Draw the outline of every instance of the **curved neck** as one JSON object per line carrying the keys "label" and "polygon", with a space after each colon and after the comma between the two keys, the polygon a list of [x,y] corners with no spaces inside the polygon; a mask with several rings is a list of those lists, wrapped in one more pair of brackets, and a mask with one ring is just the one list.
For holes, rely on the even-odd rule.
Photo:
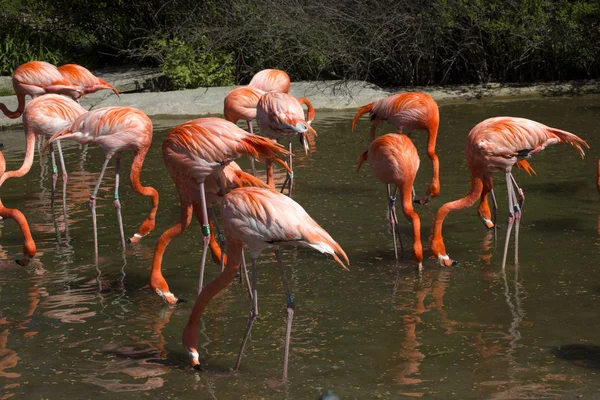
{"label": "curved neck", "polygon": [[403,186],[402,201],[402,206],[404,215],[411,224],[413,228],[413,254],[417,262],[422,262],[423,258],[423,254],[420,233],[420,219],[417,213],[414,211],[412,203],[412,184]]}
{"label": "curved neck", "polygon": [[21,177],[28,173],[31,168],[33,162],[35,147],[35,135],[33,131],[26,130],[26,148],[25,157],[22,166],[18,170],[10,171],[6,171],[0,178],[0,186],[8,179]]}
{"label": "curved neck", "polygon": [[0,111],[2,111],[7,117],[11,119],[15,119],[21,116],[24,110],[25,106],[25,95],[23,94],[17,94],[18,103],[18,107],[17,108],[14,112],[9,110],[5,104],[1,103],[0,104]]}
{"label": "curved neck", "polygon": [[142,224],[138,232],[139,236],[145,236],[154,229],[155,223],[155,217],[157,212],[159,201],[159,194],[153,187],[147,186],[142,186],[140,180],[140,174],[148,149],[148,147],[137,152],[134,157],[130,174],[130,180],[132,189],[139,194],[151,198],[152,203],[152,207],[147,218]]}
{"label": "curved neck", "polygon": [[35,243],[32,238],[28,223],[24,215],[17,209],[13,209],[5,208],[0,200],[0,216],[5,219],[12,219],[16,221],[20,228],[24,239],[24,248],[23,253],[25,257],[24,264],[22,265],[26,265],[29,259],[35,256],[36,252],[36,247]]}
{"label": "curved neck", "polygon": [[432,248],[439,253],[434,255],[445,253],[442,235],[442,225],[445,218],[450,212],[458,210],[472,206],[480,196],[483,189],[483,182],[481,177],[472,175],[471,180],[471,188],[469,193],[464,197],[455,201],[449,202],[443,205],[438,211],[435,216],[433,226]]}
{"label": "curved neck", "polygon": [[243,249],[243,245],[241,241],[228,236],[227,239],[227,261],[224,269],[218,277],[203,288],[196,300],[188,323],[189,326],[196,326],[199,322],[206,307],[211,299],[227,287],[235,278],[238,272]]}

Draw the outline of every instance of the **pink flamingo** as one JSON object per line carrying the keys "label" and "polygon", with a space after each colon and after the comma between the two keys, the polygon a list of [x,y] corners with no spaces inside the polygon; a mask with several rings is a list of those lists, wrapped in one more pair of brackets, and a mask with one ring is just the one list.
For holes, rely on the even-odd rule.
{"label": "pink flamingo", "polygon": [[358,173],[363,162],[367,160],[375,176],[381,181],[386,184],[388,200],[388,215],[393,235],[396,260],[398,260],[398,254],[395,235],[397,228],[397,218],[395,208],[395,188],[393,196],[390,192],[390,185],[395,185],[400,191],[402,208],[406,219],[410,221],[413,227],[413,254],[418,264],[419,270],[422,269],[423,252],[420,236],[420,218],[413,208],[412,203],[412,188],[420,163],[417,151],[413,143],[406,135],[387,134],[374,140],[368,148],[359,157]]}
{"label": "pink flamingo", "polygon": [[[52,94],[42,96],[37,97],[30,101],[25,108],[23,115],[23,122],[26,139],[26,147],[25,158],[22,166],[19,170],[7,172],[4,176],[0,178],[0,185],[8,178],[24,176],[31,168],[34,156],[34,150],[36,138],[50,137],[57,132],[70,126],[78,117],[87,112],[85,109],[72,99],[60,95]],[[63,192],[66,190],[67,174],[60,141],[56,141],[56,145],[58,149],[61,167],[63,175]],[[53,171],[52,202],[54,201],[54,195],[57,178],[57,169],[53,146],[51,146],[51,156]]]}
{"label": "pink flamingo", "polygon": [[248,87],[259,89],[266,92],[273,91],[277,92],[288,93],[290,88],[290,79],[287,73],[284,71],[276,69],[264,69],[255,74],[248,85]]}
{"label": "pink flamingo", "polygon": [[[202,216],[200,193],[193,189],[198,186],[194,179],[182,173],[186,169],[178,169],[176,164],[178,160],[169,158],[170,153],[165,153],[165,162],[178,191],[181,204],[181,215],[178,223],[164,232],[159,238],[155,249],[150,280],[150,287],[156,293],[167,303],[174,304],[180,301],[171,292],[162,272],[162,259],[168,245],[173,238],[182,234],[192,222],[192,209],[201,225],[207,225]],[[236,162],[232,161],[221,172],[220,179],[227,191],[240,187],[251,186],[269,188],[264,182],[242,171]],[[212,212],[212,205],[221,200],[222,196],[217,179],[214,175],[208,175],[205,180],[205,186],[207,206]],[[214,237],[212,222],[209,217],[208,223],[210,230],[210,240],[209,245],[213,259],[217,263],[221,262],[222,252]],[[213,214],[212,219],[216,221]]]}
{"label": "pink flamingo", "polygon": [[118,89],[92,74],[89,70],[82,66],[75,64],[66,64],[58,67],[58,70],[65,79],[71,82],[82,89],[83,95],[93,93],[99,90],[106,89],[112,90],[118,97],[119,95]]}
{"label": "pink flamingo", "polygon": [[419,201],[420,204],[426,204],[440,193],[439,170],[439,159],[435,152],[436,143],[439,125],[439,108],[434,99],[426,93],[416,92],[407,92],[390,96],[382,100],[365,105],[359,109],[352,122],[352,131],[360,117],[368,111],[371,115],[371,140],[374,140],[376,128],[384,121],[388,120],[397,128],[399,133],[408,132],[410,136],[414,129],[425,129],[428,133],[428,140],[427,153],[432,162],[433,168],[433,176],[432,181],[427,190],[424,198]]}
{"label": "pink flamingo", "polygon": [[116,155],[115,168],[115,182],[114,205],[116,210],[120,231],[122,248],[125,249],[125,242],[121,214],[121,208],[118,191],[119,187],[120,157],[122,152],[128,150],[133,151],[134,155],[130,175],[132,189],[141,195],[151,197],[152,207],[148,216],[144,221],[137,232],[129,241],[136,242],[154,230],[159,200],[158,192],[151,186],[143,187],[140,182],[140,172],[152,140],[152,123],[149,117],[140,110],[130,107],[104,107],[86,113],[78,117],[71,126],[56,133],[49,139],[49,143],[59,140],[71,139],[81,144],[91,144],[100,146],[106,153],[106,157],[96,185],[89,201],[92,213],[96,257],[98,253],[96,211],[96,198],[104,173],[111,158]]}
{"label": "pink flamingo", "polygon": [[294,302],[287,281],[279,250],[280,245],[305,246],[330,255],[344,268],[347,269],[340,257],[349,265],[348,259],[342,248],[333,240],[329,234],[314,221],[298,203],[283,194],[262,188],[249,187],[231,190],[224,198],[222,204],[224,227],[227,237],[227,263],[223,272],[202,290],[195,302],[191,315],[183,333],[183,343],[188,353],[192,367],[200,369],[198,350],[197,326],[208,303],[217,294],[226,288],[236,276],[241,258],[244,243],[248,246],[252,255],[252,311],[244,335],[234,371],[239,369],[245,345],[253,325],[258,315],[257,277],[256,268],[257,258],[262,251],[268,248],[277,248],[277,259],[279,264],[287,301],[287,322],[284,352],[283,381],[287,380],[289,346],[294,312]]}
{"label": "pink flamingo", "polygon": [[[450,259],[445,249],[442,234],[442,225],[445,218],[450,212],[472,206],[481,195],[485,185],[489,188],[493,187],[492,182],[492,174],[496,172],[504,172],[507,184],[509,209],[507,234],[504,251],[502,267],[504,270],[511,230],[515,222],[515,260],[518,253],[518,237],[521,213],[524,196],[511,172],[512,167],[520,160],[528,158],[544,149],[550,145],[558,143],[567,143],[577,148],[583,158],[584,152],[581,146],[589,147],[586,142],[577,136],[565,131],[550,127],[534,121],[522,118],[506,117],[498,117],[485,120],[474,127],[468,135],[465,151],[468,165],[471,173],[471,190],[466,196],[458,200],[444,204],[437,212],[434,219],[433,234],[431,245],[431,251],[442,266],[450,266],[457,262]],[[520,201],[516,198],[519,193]]]}
{"label": "pink flamingo", "polygon": [[[203,235],[203,248],[198,289],[199,293],[203,286],[203,276],[207,250],[210,240],[210,230],[207,207],[208,202],[206,197],[205,180],[211,175],[218,178],[227,164],[244,154],[249,155],[254,158],[269,159],[278,162],[287,168],[285,162],[279,159],[279,155],[289,154],[284,148],[273,141],[247,132],[231,122],[218,118],[200,118],[179,125],[172,129],[163,142],[163,158],[172,177],[178,188],[196,185],[200,196],[201,216]],[[190,198],[186,197],[182,202],[182,218],[176,228],[164,237],[166,244],[170,240],[169,236],[181,230],[187,219]],[[221,193],[227,193],[224,184],[220,181]],[[194,189],[187,188],[191,193]]]}
{"label": "pink flamingo", "polygon": [[13,87],[18,99],[18,106],[16,111],[10,111],[5,104],[0,103],[0,110],[9,118],[14,119],[21,116],[25,107],[25,97],[28,95],[33,98],[50,93],[62,94],[70,97],[76,100],[82,95],[83,91],[76,85],[65,79],[54,65],[40,61],[32,61],[21,65],[17,68],[12,78]]}
{"label": "pink flamingo", "polygon": [[[309,101],[305,98],[298,99],[286,93],[272,92],[268,92],[261,97],[258,103],[256,117],[259,126],[264,135],[279,142],[285,139],[290,140],[289,147],[290,156],[289,161],[290,172],[283,185],[282,190],[289,180],[289,194],[291,197],[294,177],[293,173],[292,152],[291,138],[297,137],[308,155],[309,141],[313,139],[306,135],[308,134],[317,135],[316,131],[310,125],[314,117],[314,109]],[[275,186],[273,175],[273,163],[267,163],[267,182],[273,189]],[[302,104],[306,104],[308,108],[307,120],[305,120]]]}
{"label": "pink flamingo", "polygon": [[[24,240],[23,258],[15,260],[19,265],[24,266],[28,265],[30,259],[34,257],[36,253],[36,246],[32,237],[28,223],[24,215],[19,210],[15,209],[5,208],[0,199],[0,216],[3,219],[14,219],[20,227]],[[4,178],[4,174],[15,172],[11,171],[5,172],[6,168],[6,164],[2,152],[0,152],[0,177]]]}

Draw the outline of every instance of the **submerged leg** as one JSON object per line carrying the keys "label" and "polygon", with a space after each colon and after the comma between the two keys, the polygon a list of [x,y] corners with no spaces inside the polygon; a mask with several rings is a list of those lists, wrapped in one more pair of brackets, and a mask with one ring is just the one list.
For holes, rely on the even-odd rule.
{"label": "submerged leg", "polygon": [[509,215],[508,216],[508,225],[506,235],[504,251],[503,256],[502,266],[502,270],[505,269],[508,247],[513,226],[515,217],[513,211],[515,205],[513,199],[514,196],[512,183],[510,177],[510,172],[506,172],[505,175],[507,184],[508,200]]}
{"label": "submerged leg", "polygon": [[[388,217],[392,231],[393,239],[395,254],[396,261],[399,261],[398,253],[396,237],[396,219],[394,213],[395,202],[396,198],[392,196],[389,183],[386,186],[388,199],[387,197],[388,213]],[[401,246],[403,253],[403,248],[401,238],[400,239]]]}
{"label": "submerged leg", "polygon": [[256,320],[258,315],[258,311],[257,282],[257,274],[256,267],[257,259],[253,257],[252,262],[252,307],[249,318],[247,326],[245,331],[240,349],[236,363],[234,369],[237,372],[239,369],[244,350],[251,330],[253,325]]}
{"label": "submerged leg", "polygon": [[[56,163],[56,159],[54,151],[54,147],[53,143],[50,143],[50,151],[52,166],[52,179],[51,200],[51,207],[55,206],[54,205],[55,195],[55,190],[57,181],[58,171]],[[40,155],[41,157],[41,152]]]}
{"label": "submerged leg", "polygon": [[516,195],[513,189],[513,198],[515,214],[515,265],[518,265],[519,235],[520,222],[522,214],[522,209],[524,202],[525,197],[524,196],[522,189],[518,186],[514,177],[511,172],[510,177],[519,194],[519,199],[518,201]]}
{"label": "submerged leg", "polygon": [[287,381],[288,364],[289,354],[289,348],[291,336],[291,331],[294,314],[295,307],[294,300],[292,295],[286,278],[285,269],[281,260],[281,253],[279,249],[277,251],[277,260],[280,267],[281,275],[286,297],[287,305],[287,318],[286,333],[284,351],[284,359],[282,379],[283,383]]}
{"label": "submerged leg", "polygon": [[121,210],[121,206],[119,198],[119,194],[118,192],[120,180],[120,157],[117,157],[115,161],[115,185],[114,202],[114,206],[116,211],[120,232],[121,242],[123,251],[125,251],[126,246],[125,243],[124,230],[122,220]]}
{"label": "submerged leg", "polygon": [[97,227],[96,204],[96,197],[107,166],[113,154],[107,153],[102,169],[94,190],[92,194],[89,199],[90,209],[91,207],[93,221],[94,239],[94,245],[96,260],[98,256],[98,242]]}

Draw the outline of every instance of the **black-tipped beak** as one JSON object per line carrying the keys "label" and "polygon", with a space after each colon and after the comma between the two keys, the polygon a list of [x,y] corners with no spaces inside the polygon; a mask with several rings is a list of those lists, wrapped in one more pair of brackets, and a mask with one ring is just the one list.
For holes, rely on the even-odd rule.
{"label": "black-tipped beak", "polygon": [[203,370],[202,366],[200,365],[202,364],[198,364],[193,366],[192,365],[192,369],[196,371],[202,372]]}
{"label": "black-tipped beak", "polygon": [[176,304],[185,303],[187,303],[187,300],[180,298],[178,298],[176,302]]}

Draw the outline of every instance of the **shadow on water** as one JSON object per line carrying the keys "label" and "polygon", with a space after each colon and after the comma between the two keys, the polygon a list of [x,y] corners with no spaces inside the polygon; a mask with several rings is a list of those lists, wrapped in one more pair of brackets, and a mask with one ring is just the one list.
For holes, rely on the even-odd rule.
{"label": "shadow on water", "polygon": [[592,369],[600,369],[600,346],[584,344],[568,344],[566,345],[559,346],[551,350],[552,354],[559,358],[569,361],[575,365]]}

